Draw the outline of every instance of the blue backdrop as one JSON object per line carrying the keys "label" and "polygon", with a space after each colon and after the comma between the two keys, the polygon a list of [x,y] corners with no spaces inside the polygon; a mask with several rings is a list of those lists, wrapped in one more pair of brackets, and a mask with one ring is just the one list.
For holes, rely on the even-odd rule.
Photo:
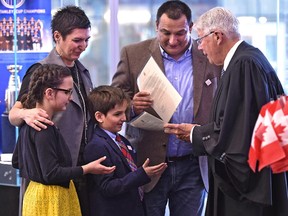
{"label": "blue backdrop", "polygon": [[26,70],[34,63],[47,56],[48,52],[52,49],[52,37],[50,28],[51,14],[51,1],[18,0],[16,2],[16,14],[14,14],[14,6],[12,0],[1,0],[0,5],[0,71],[1,75],[0,84],[0,111],[1,117],[0,132],[0,151],[7,153],[12,152],[16,141],[15,127],[11,126],[8,120],[8,116],[6,113],[5,92],[8,86],[9,78],[11,74],[8,70],[6,66],[15,64],[23,66],[22,68],[18,73],[21,81],[25,74]]}

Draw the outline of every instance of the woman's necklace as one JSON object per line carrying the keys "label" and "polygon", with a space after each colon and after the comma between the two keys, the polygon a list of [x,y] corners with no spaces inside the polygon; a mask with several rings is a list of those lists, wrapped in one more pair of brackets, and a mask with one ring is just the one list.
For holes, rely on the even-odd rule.
{"label": "woman's necklace", "polygon": [[80,88],[81,90],[80,85],[80,80],[79,75],[78,68],[75,62],[74,66],[74,70],[76,75],[76,83],[74,82],[78,88],[80,93],[81,94]]}
{"label": "woman's necklace", "polygon": [[87,120],[87,113],[85,101],[83,95],[81,91],[80,81],[78,68],[75,62],[74,66],[74,70],[76,74],[76,83],[74,80],[74,84],[77,91],[80,97],[79,99],[81,100],[82,110],[84,114],[84,127],[85,125],[84,132],[84,136],[85,140],[84,141],[86,146],[87,142],[87,127],[88,129]]}

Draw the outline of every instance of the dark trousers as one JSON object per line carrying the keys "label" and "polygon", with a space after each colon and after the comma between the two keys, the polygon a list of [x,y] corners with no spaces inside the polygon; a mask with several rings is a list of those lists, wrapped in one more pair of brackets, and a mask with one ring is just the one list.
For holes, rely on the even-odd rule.
{"label": "dark trousers", "polygon": [[204,206],[206,194],[201,176],[198,159],[198,157],[193,157],[186,160],[174,162],[168,162],[168,166],[162,175],[160,179],[156,185],[149,193],[145,193],[144,197],[144,201],[146,209],[147,216],[164,216],[166,207],[168,200],[168,204],[170,212],[170,216],[201,216]]}
{"label": "dark trousers", "polygon": [[87,180],[86,176],[80,176],[82,177],[73,180],[78,196],[78,197],[80,204],[82,216],[90,216],[90,211],[88,195],[87,186]]}

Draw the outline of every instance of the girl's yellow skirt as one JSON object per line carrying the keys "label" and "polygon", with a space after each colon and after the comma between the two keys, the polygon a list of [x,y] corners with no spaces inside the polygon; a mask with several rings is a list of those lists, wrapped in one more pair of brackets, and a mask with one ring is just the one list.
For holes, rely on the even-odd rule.
{"label": "girl's yellow skirt", "polygon": [[46,185],[31,181],[30,182],[25,192],[23,200],[23,204],[22,215],[25,216],[81,216],[80,205],[74,184],[71,180],[70,183],[69,188],[65,188],[60,186],[52,185]]}

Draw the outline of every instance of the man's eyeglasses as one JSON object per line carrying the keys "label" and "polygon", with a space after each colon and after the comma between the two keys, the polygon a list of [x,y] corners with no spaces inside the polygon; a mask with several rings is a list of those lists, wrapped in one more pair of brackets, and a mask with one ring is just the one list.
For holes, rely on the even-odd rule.
{"label": "man's eyeglasses", "polygon": [[65,89],[53,87],[52,89],[59,91],[63,91],[66,95],[72,95],[73,89]]}
{"label": "man's eyeglasses", "polygon": [[214,33],[215,33],[215,31],[211,31],[211,32],[203,36],[198,38],[195,40],[199,46],[201,44],[203,39],[208,36]]}

